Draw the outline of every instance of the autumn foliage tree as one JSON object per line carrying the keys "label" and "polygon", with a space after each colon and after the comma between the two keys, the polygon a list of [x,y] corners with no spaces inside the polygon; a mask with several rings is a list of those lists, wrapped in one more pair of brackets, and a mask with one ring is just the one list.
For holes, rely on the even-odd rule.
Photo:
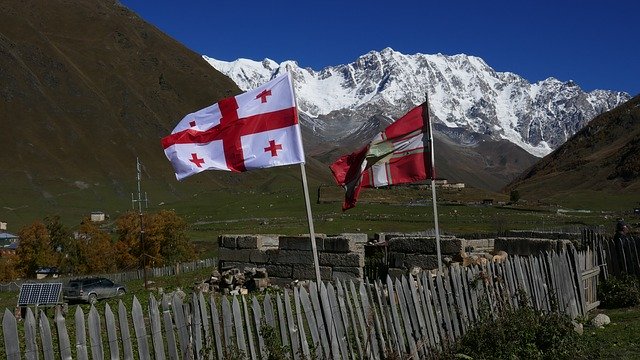
{"label": "autumn foliage tree", "polygon": [[157,213],[143,214],[144,234],[141,238],[140,215],[131,211],[116,219],[116,237],[86,217],[74,233],[61,223],[58,216],[49,217],[25,227],[19,232],[20,242],[14,257],[3,258],[0,262],[1,280],[8,281],[19,276],[34,277],[37,269],[43,267],[57,267],[60,273],[78,275],[131,270],[139,268],[145,258],[148,266],[161,266],[195,259],[195,250],[187,235],[187,222],[173,211],[163,210]]}
{"label": "autumn foliage tree", "polygon": [[126,245],[129,250],[127,254],[120,254],[120,260],[123,265],[134,259],[141,259],[146,258],[148,265],[159,266],[195,259],[195,249],[186,234],[187,223],[173,211],[163,210],[157,213],[148,213],[143,215],[142,221],[144,232],[141,237],[140,215],[134,212],[127,213],[118,218],[116,225],[118,236],[118,241]]}
{"label": "autumn foliage tree", "polygon": [[52,245],[51,238],[46,226],[42,221],[37,221],[32,224],[21,229],[18,234],[20,242],[16,250],[16,272],[21,276],[29,278],[35,277],[35,271],[42,267],[55,267],[58,263],[58,257]]}

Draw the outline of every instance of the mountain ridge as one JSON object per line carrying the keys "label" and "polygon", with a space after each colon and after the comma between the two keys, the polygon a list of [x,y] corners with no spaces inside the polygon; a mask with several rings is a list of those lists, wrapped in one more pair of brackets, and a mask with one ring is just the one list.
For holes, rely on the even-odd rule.
{"label": "mountain ridge", "polygon": [[[326,67],[319,71],[299,67],[295,61],[288,60],[279,64],[269,59],[258,61],[243,59],[228,62],[217,60],[206,55],[202,57],[215,68],[230,77],[243,90],[253,87],[288,69],[293,73],[300,112],[320,137],[339,142],[342,137],[353,137],[351,131],[375,115],[383,115],[393,119],[398,118],[412,107],[423,102],[428,92],[433,121],[451,128],[462,128],[468,132],[488,135],[494,140],[508,140],[538,157],[544,156],[560,145],[595,116],[628,100],[630,96],[623,92],[596,90],[586,93],[572,81],[562,82],[551,77],[533,84],[513,72],[496,72],[482,58],[461,54],[449,56],[441,54],[421,54],[405,55],[386,47],[381,51],[372,51],[361,56],[352,63]],[[336,124],[349,123],[343,127]]]}

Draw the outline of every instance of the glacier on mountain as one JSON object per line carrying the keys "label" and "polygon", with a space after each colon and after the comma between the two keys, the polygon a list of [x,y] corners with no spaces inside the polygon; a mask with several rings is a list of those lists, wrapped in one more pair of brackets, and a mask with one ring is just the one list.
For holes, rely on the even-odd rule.
{"label": "glacier on mountain", "polygon": [[365,124],[372,119],[381,116],[391,119],[397,119],[413,107],[423,102],[427,93],[433,121],[449,127],[486,135],[496,140],[505,139],[519,146],[535,156],[542,157],[558,147],[596,116],[629,100],[630,96],[624,92],[601,90],[585,92],[572,81],[563,82],[551,77],[533,84],[515,73],[494,71],[482,58],[466,55],[420,54],[406,55],[389,48],[373,51],[361,56],[350,64],[327,67],[319,71],[301,67],[294,61],[285,61],[279,64],[269,59],[258,61],[239,59],[229,62],[217,60],[205,55],[204,59],[216,69],[229,77],[244,91],[261,85],[283,71],[290,71],[293,75],[298,106],[303,123],[321,138],[337,143],[372,125]]}

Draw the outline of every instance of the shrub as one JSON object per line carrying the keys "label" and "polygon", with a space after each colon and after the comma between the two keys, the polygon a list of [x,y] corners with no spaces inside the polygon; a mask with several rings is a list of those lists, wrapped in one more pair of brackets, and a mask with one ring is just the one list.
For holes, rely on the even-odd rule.
{"label": "shrub", "polygon": [[452,356],[469,356],[474,359],[571,359],[586,358],[585,349],[580,336],[575,330],[570,318],[565,315],[554,313],[543,313],[528,306],[524,306],[516,310],[507,310],[495,320],[488,315],[475,325],[458,341],[447,352]]}
{"label": "shrub", "polygon": [[611,277],[598,286],[598,299],[601,301],[600,306],[603,308],[618,308],[635,306],[640,304],[640,282],[638,277],[625,274],[615,277]]}

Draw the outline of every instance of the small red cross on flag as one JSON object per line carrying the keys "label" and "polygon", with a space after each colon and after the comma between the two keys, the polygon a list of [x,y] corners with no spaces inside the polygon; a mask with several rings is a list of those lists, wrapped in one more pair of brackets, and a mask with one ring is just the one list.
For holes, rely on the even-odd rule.
{"label": "small red cross on flag", "polygon": [[181,120],[169,136],[162,139],[162,144],[166,155],[174,167],[177,179],[181,180],[196,173],[206,170],[222,170],[240,172],[255,169],[293,164],[304,163],[304,154],[290,73],[285,73],[259,87],[234,97],[224,99],[215,104],[186,116]]}

